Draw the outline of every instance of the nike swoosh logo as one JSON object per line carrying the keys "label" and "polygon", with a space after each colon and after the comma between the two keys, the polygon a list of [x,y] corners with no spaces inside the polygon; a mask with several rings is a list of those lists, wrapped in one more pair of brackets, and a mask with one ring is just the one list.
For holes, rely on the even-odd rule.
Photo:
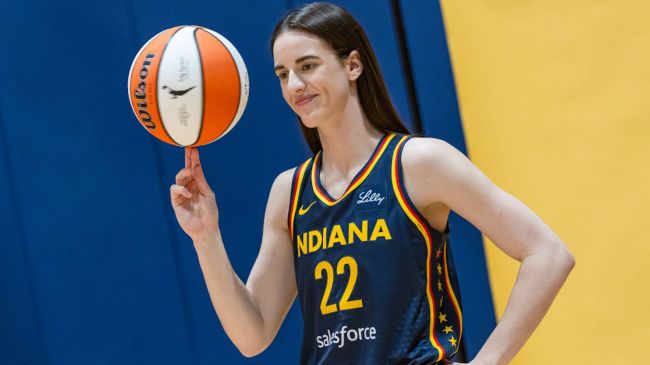
{"label": "nike swoosh logo", "polygon": [[303,208],[302,204],[301,207],[299,209],[298,214],[301,216],[307,213],[312,206],[317,202],[315,201],[308,206],[306,207],[308,208]]}

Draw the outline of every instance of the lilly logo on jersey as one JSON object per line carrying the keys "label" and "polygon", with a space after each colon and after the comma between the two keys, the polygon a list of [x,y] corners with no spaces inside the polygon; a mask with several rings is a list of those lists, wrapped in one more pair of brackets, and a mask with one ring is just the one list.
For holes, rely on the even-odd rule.
{"label": "lilly logo on jersey", "polygon": [[383,184],[364,184],[358,191],[355,196],[356,209],[360,211],[373,211],[385,209],[387,208],[389,197],[387,194],[387,187]]}
{"label": "lilly logo on jersey", "polygon": [[369,190],[361,192],[359,195],[359,199],[357,200],[357,204],[371,203],[375,203],[379,206],[384,201],[385,197],[382,197],[381,193],[375,192],[374,193],[372,189],[369,189]]}
{"label": "lilly logo on jersey", "polygon": [[360,242],[372,242],[382,238],[385,240],[392,240],[391,234],[385,219],[380,218],[371,223],[369,220],[363,220],[360,227],[354,222],[350,222],[347,226],[336,224],[331,227],[325,227],[319,230],[311,230],[297,235],[297,249],[298,257],[321,250],[330,249],[336,245],[343,246],[352,244],[357,240]]}

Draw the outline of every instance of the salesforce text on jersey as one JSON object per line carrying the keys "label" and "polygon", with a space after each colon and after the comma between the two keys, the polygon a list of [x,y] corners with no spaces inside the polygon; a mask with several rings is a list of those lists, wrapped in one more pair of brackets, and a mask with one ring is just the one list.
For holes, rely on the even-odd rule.
{"label": "salesforce text on jersey", "polygon": [[376,337],[376,331],[375,327],[362,327],[355,329],[350,329],[347,325],[343,325],[340,330],[332,332],[328,329],[326,334],[316,337],[316,340],[318,348],[327,347],[338,344],[337,348],[342,348],[347,343],[365,340],[374,340]]}

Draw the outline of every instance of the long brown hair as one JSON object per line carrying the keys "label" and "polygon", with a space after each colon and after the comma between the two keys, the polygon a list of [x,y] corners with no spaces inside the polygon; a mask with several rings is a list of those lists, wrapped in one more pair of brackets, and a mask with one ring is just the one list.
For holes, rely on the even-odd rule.
{"label": "long brown hair", "polygon": [[[362,109],[372,126],[381,131],[388,132],[409,133],[396,111],[390,98],[374,52],[366,35],[358,21],[346,10],[330,3],[318,2],[304,5],[288,12],[278,23],[273,32],[271,42],[271,50],[279,35],[286,31],[295,30],[309,33],[318,37],[327,43],[341,60],[346,59],[353,50],[358,50],[364,68],[362,73],[356,81],[357,89]],[[315,154],[323,148],[316,128],[307,128],[298,117],[303,134],[311,150]]]}

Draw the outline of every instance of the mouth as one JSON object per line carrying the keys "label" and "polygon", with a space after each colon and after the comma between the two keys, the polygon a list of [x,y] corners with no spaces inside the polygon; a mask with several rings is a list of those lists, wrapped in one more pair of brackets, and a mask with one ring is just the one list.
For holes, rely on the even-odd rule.
{"label": "mouth", "polygon": [[298,97],[295,101],[295,105],[299,107],[307,104],[317,96],[317,94],[315,94],[311,95]]}

